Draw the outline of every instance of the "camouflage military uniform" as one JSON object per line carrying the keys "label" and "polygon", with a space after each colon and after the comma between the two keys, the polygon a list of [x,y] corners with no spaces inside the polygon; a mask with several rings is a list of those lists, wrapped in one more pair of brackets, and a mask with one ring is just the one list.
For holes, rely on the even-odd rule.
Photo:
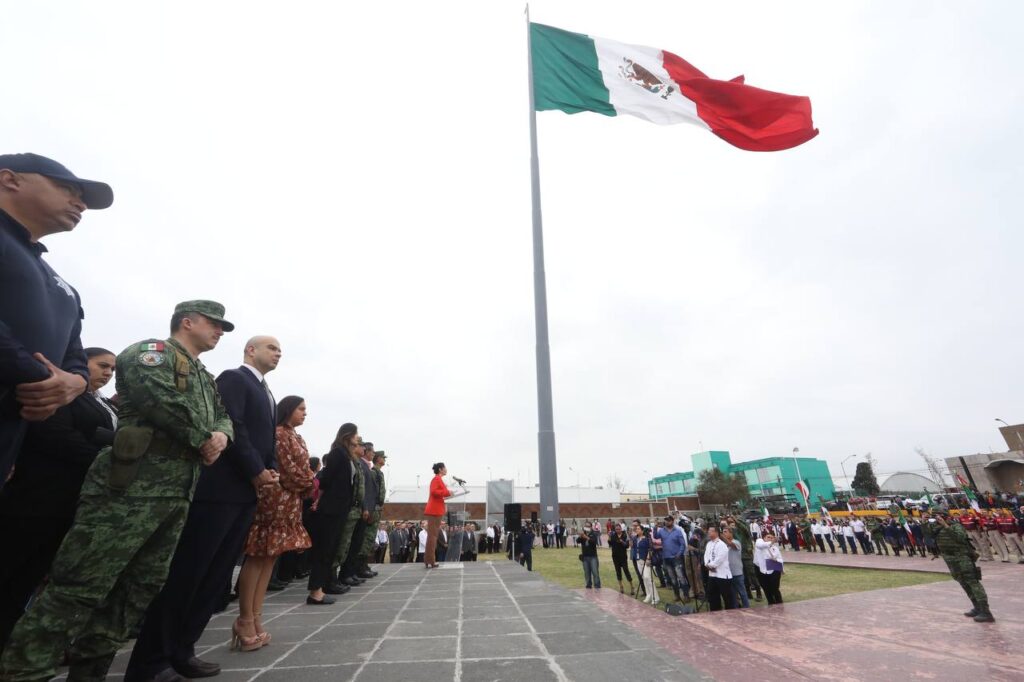
{"label": "camouflage military uniform", "polygon": [[362,568],[367,563],[368,557],[372,555],[376,542],[376,533],[382,513],[385,493],[383,473],[375,467],[371,466],[369,474],[374,477],[377,489],[377,495],[374,509],[370,511],[370,517],[367,522],[367,530],[364,534],[363,542],[358,556],[360,560],[359,564]]}
{"label": "camouflage military uniform", "polygon": [[867,525],[870,537],[874,543],[876,553],[881,555],[883,551],[886,556],[889,556],[888,546],[885,540],[884,534],[884,530],[880,522],[874,518],[869,518]]}
{"label": "camouflage military uniform", "polygon": [[103,680],[116,652],[139,626],[145,610],[162,587],[185,520],[199,473],[199,446],[216,431],[233,436],[232,424],[219,398],[213,376],[174,339],[152,340],[130,346],[117,357],[116,385],[119,398],[119,423],[114,446],[100,451],[84,482],[76,518],[52,566],[49,585],[18,624],[0,662],[0,677],[4,680],[44,680],[53,677],[65,650],[71,649],[70,680]]}
{"label": "camouflage military uniform", "polygon": [[980,572],[975,563],[978,556],[971,544],[966,532],[959,523],[951,522],[945,527],[939,525],[933,532],[939,549],[953,579],[957,581],[967,594],[976,610],[968,615],[976,615],[979,619],[985,616],[991,617],[986,593],[980,581]]}
{"label": "camouflage military uniform", "polygon": [[365,494],[365,482],[362,473],[362,465],[353,458],[352,465],[355,473],[353,485],[352,508],[348,513],[342,533],[335,562],[332,566],[337,568],[343,566],[348,556],[352,541],[352,537],[356,527],[362,521],[363,501]]}
{"label": "camouflage military uniform", "polygon": [[805,519],[800,522],[799,526],[801,533],[801,538],[804,544],[804,550],[816,552],[817,548],[811,529],[811,524]]}
{"label": "camouflage military uniform", "polygon": [[743,520],[739,518],[735,518],[736,529],[735,533],[736,537],[741,543],[741,556],[746,588],[749,596],[752,589],[756,591],[757,599],[761,600],[761,589],[753,561],[753,556],[754,540],[748,524]]}

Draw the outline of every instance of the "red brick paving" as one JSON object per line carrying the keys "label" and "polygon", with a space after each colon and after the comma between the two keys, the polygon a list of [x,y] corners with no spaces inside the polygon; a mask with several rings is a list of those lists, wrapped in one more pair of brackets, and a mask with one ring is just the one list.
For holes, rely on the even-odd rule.
{"label": "red brick paving", "polygon": [[[784,682],[794,680],[902,680],[1019,682],[1024,679],[1024,565],[982,562],[984,582],[997,623],[981,625],[960,615],[971,607],[961,588],[953,581],[849,594],[770,607],[674,617],[610,590],[580,590],[589,599],[690,664],[724,682]],[[813,563],[885,569],[945,570],[943,560],[802,553],[787,552],[784,559],[793,563]]]}

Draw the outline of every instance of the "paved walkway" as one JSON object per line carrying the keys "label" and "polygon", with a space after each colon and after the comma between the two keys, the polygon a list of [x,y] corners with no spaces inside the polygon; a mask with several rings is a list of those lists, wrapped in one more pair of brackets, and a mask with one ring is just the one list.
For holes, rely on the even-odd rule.
{"label": "paved walkway", "polygon": [[[201,639],[200,657],[222,664],[223,673],[214,679],[220,682],[247,680],[301,682],[317,680],[372,682],[543,682],[550,681],[679,682],[711,679],[581,595],[548,582],[510,561],[470,563],[428,571],[418,564],[376,566],[380,575],[339,598],[336,604],[323,607],[305,606],[305,591],[298,585],[269,595],[264,611],[265,628],[274,636],[271,645],[250,653],[228,651],[231,623],[237,615],[236,608],[215,617]],[[120,679],[130,652],[122,651],[115,661],[110,679]]]}
{"label": "paved walkway", "polygon": [[[997,623],[981,625],[960,615],[971,607],[961,588],[953,580],[895,589],[862,592],[765,608],[694,614],[669,620],[668,615],[608,590],[583,595],[700,670],[712,672],[720,682],[787,682],[797,680],[919,680],[967,682],[1024,681],[1024,565],[982,562],[983,580]],[[945,570],[944,562],[937,560],[865,556],[851,557],[789,552],[784,555],[787,562],[836,565],[856,558],[858,567],[890,569],[914,566],[916,570]],[[785,597],[785,576],[781,588]]]}

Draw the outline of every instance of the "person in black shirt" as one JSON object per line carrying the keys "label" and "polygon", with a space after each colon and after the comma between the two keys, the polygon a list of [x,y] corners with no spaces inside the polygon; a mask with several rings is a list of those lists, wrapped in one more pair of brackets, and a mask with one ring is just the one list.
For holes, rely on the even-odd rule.
{"label": "person in black shirt", "polygon": [[30,424],[12,478],[0,493],[0,556],[4,557],[0,564],[0,652],[4,646],[16,622],[22,615],[29,600],[43,580],[74,518],[81,488],[88,469],[101,448],[112,443],[117,421],[116,406],[97,392],[114,376],[115,354],[102,348],[85,349],[90,373],[89,389],[46,421]]}
{"label": "person in black shirt", "polygon": [[599,542],[600,528],[594,529],[588,521],[584,527],[583,531],[578,538],[578,544],[581,549],[581,556],[586,584],[585,587],[589,589],[595,587],[600,590],[601,586],[597,548]]}
{"label": "person in black shirt", "polygon": [[609,546],[611,550],[612,559],[620,589],[620,593],[624,593],[624,588],[622,580],[624,572],[626,580],[630,586],[630,593],[633,594],[633,587],[632,578],[628,566],[628,551],[630,547],[630,539],[627,534],[623,525],[618,525],[609,535]]}
{"label": "person in black shirt", "polygon": [[0,154],[0,489],[6,481],[20,449],[28,422],[43,421],[87,390],[89,372],[80,337],[83,314],[78,293],[41,258],[47,249],[38,241],[47,235],[74,230],[86,209],[101,209],[110,206],[114,198],[108,185],[80,179],[61,164],[36,154]]}
{"label": "person in black shirt", "polygon": [[528,571],[532,571],[532,551],[536,537],[530,524],[524,523],[522,530],[514,537],[514,549],[515,555],[520,564],[525,566]]}

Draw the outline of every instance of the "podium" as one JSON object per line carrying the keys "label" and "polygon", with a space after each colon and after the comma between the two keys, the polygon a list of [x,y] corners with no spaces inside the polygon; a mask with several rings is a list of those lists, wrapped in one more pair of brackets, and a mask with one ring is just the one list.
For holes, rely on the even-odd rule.
{"label": "podium", "polygon": [[[461,562],[465,525],[467,519],[466,502],[466,497],[469,491],[462,485],[462,489],[454,493],[448,498],[446,519],[448,525],[449,543],[443,562]],[[457,497],[462,499],[456,502],[450,502]]]}

